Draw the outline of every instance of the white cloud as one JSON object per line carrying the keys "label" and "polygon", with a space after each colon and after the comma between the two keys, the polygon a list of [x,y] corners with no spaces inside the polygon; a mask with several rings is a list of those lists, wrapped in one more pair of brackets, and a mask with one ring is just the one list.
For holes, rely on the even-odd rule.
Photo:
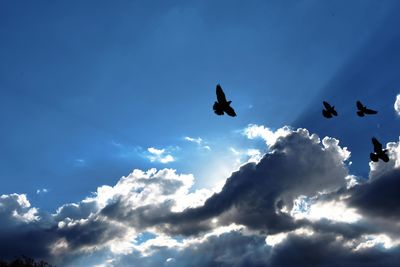
{"label": "white cloud", "polygon": [[[13,193],[15,194],[3,195],[0,196],[0,227],[5,227],[12,226],[12,222],[17,224],[22,223],[28,223],[38,221],[39,217],[38,209],[34,207],[31,207],[31,205],[25,194],[19,194]],[[7,225],[1,225],[6,223],[7,221]]]}
{"label": "white cloud", "polygon": [[258,162],[262,157],[262,153],[257,149],[248,149],[246,154],[247,154],[248,158],[249,156],[248,162]]}
{"label": "white cloud", "polygon": [[164,164],[168,163],[176,161],[175,160],[175,159],[172,155],[168,154],[167,153],[165,149],[158,149],[151,147],[147,149],[150,154],[150,155],[147,156],[150,161],[153,162],[157,161]]}
{"label": "white cloud", "polygon": [[265,241],[267,245],[272,246],[274,246],[280,243],[284,240],[286,239],[288,234],[284,232],[285,233],[280,233],[272,235],[269,235],[267,236]]}
{"label": "white cloud", "polygon": [[394,104],[394,108],[397,114],[400,116],[400,95],[399,93],[396,97],[395,103]]}
{"label": "white cloud", "polygon": [[349,175],[345,177],[347,185],[346,184],[347,189],[351,188],[359,184],[360,184],[359,179],[357,176],[353,175]]}
{"label": "white cloud", "polygon": [[165,151],[165,149],[158,149],[151,147],[147,149],[149,150],[148,151],[152,154],[159,156],[161,156]]}
{"label": "white cloud", "polygon": [[260,150],[256,149],[237,149],[233,147],[230,147],[229,149],[236,158],[236,165],[233,167],[237,168],[241,166],[240,165],[251,162],[257,162],[261,159],[263,154],[262,154]]}
{"label": "white cloud", "polygon": [[36,194],[44,194],[48,193],[48,189],[44,188],[40,189],[38,189],[36,190]]}
{"label": "white cloud", "polygon": [[199,145],[201,144],[203,140],[201,139],[203,138],[197,137],[199,138],[194,138],[186,136],[184,139],[187,141],[195,143]]}
{"label": "white cloud", "polygon": [[297,219],[302,219],[306,218],[312,221],[318,221],[322,219],[327,219],[333,221],[339,222],[354,223],[361,219],[362,217],[355,208],[351,208],[346,205],[343,201],[331,200],[333,201],[319,201],[313,202],[308,200],[303,196],[302,196],[295,200],[295,204],[290,214]]}
{"label": "white cloud", "polygon": [[272,146],[276,141],[279,137],[283,137],[288,135],[291,131],[289,126],[285,126],[274,131],[269,128],[262,126],[263,125],[250,124],[244,129],[243,133],[250,139],[261,138],[265,141],[268,146]]}
{"label": "white cloud", "polygon": [[400,240],[393,240],[388,236],[384,234],[374,234],[370,235],[362,235],[360,240],[357,246],[353,249],[358,250],[367,249],[379,246],[383,246],[384,248],[389,249],[400,245]]}
{"label": "white cloud", "polygon": [[281,243],[286,239],[287,239],[289,235],[304,236],[312,236],[314,233],[311,229],[307,228],[299,228],[295,230],[287,232],[283,232],[271,235],[267,235],[265,241],[267,245],[273,247]]}
{"label": "white cloud", "polygon": [[376,162],[369,161],[370,171],[369,178],[372,180],[383,175],[383,174],[388,172],[394,169],[396,169],[400,168],[400,141],[398,142],[390,142],[386,144],[387,153],[389,157],[389,162],[384,162],[380,160]]}
{"label": "white cloud", "polygon": [[[331,151],[338,156],[337,157],[338,162],[342,162],[347,160],[349,159],[351,154],[346,147],[341,148],[339,145],[339,140],[329,137],[325,137],[324,139],[323,137],[322,143],[324,147],[325,150]],[[319,139],[315,134],[314,137],[319,143]],[[313,136],[310,137],[313,138]]]}
{"label": "white cloud", "polygon": [[207,150],[211,150],[211,147],[208,145],[203,144],[208,142],[204,142],[204,140],[202,138],[198,137],[199,138],[195,138],[187,136],[184,139],[189,142],[191,142],[197,144],[199,147]]}

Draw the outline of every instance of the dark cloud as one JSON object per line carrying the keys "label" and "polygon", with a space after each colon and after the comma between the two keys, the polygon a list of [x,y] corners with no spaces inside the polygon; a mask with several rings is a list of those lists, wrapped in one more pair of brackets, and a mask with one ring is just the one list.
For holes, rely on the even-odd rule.
{"label": "dark cloud", "polygon": [[396,220],[400,219],[400,169],[395,169],[384,174],[380,177],[375,179],[370,182],[365,183],[353,188],[351,197],[349,201],[350,205],[357,207],[362,213],[372,217],[378,217],[396,219]]}
{"label": "dark cloud", "polygon": [[[394,165],[372,166],[373,175],[370,181],[346,189],[346,177],[349,173],[345,163],[350,153],[338,146],[338,141],[332,138],[320,139],[302,128],[278,138],[259,162],[245,164],[229,177],[221,191],[204,200],[204,204],[178,212],[173,210],[179,204],[189,208],[191,203],[180,203],[188,200],[189,189],[193,183],[192,175],[178,175],[171,169],[142,171],[136,170],[126,177],[122,177],[114,187],[100,186],[95,194],[78,203],[72,203],[61,206],[55,214],[49,214],[32,207],[25,195],[13,194],[0,196],[0,258],[8,259],[23,254],[35,258],[43,258],[56,265],[89,266],[106,262],[106,266],[264,266],[315,266],[319,267],[338,266],[356,267],[361,266],[395,266],[400,259],[398,247],[394,242],[399,239],[398,228],[400,172]],[[355,208],[362,216],[360,220],[346,222],[329,219],[295,219],[289,211],[294,207],[295,200],[302,196],[313,205],[317,203],[343,203],[349,208]],[[135,243],[136,237],[147,230],[151,233],[150,242]],[[266,237],[280,235],[284,238],[272,246],[266,244]],[[376,239],[379,234],[389,238],[392,246],[382,247],[383,242]],[[121,244],[127,248],[120,254],[114,251]],[[240,225],[241,231],[229,229],[233,224]],[[390,154],[393,159],[396,147],[394,143]],[[89,255],[96,255],[96,261]],[[221,226],[229,226],[224,231]]]}
{"label": "dark cloud", "polygon": [[49,228],[45,229],[39,226],[26,225],[22,226],[16,227],[10,227],[6,230],[2,229],[0,231],[0,259],[4,259],[9,260],[15,257],[23,255],[28,255],[35,258],[46,259],[52,257],[49,249],[49,245],[56,241],[58,236],[56,230],[53,228]]}
{"label": "dark cloud", "polygon": [[314,234],[310,236],[306,236],[297,234],[289,234],[285,240],[279,244],[273,247],[266,245],[263,237],[259,235],[247,235],[240,231],[234,231],[218,235],[214,235],[209,237],[201,243],[194,243],[182,249],[169,248],[165,247],[157,249],[157,251],[154,255],[144,256],[139,253],[135,253],[125,256],[119,257],[113,262],[112,266],[131,266],[133,262],[140,266],[194,266],[223,266],[250,267],[266,266],[271,267],[306,267],[310,266],[317,267],[332,267],[336,266],[357,267],[367,266],[368,267],[392,267],[397,266],[400,259],[400,252],[398,248],[394,249],[381,249],[376,247],[356,250],[346,246],[345,243],[346,239],[338,239],[336,235],[332,234]]}
{"label": "dark cloud", "polygon": [[202,242],[192,244],[184,249],[180,250],[172,248],[162,248],[158,250],[156,254],[146,257],[137,253],[132,253],[131,255],[120,257],[114,262],[112,266],[132,266],[133,262],[140,266],[156,267],[163,266],[186,267],[204,266],[215,267],[241,266],[251,267],[266,266],[268,259],[270,247],[265,246],[265,242],[263,237],[255,235],[244,235],[238,231],[234,231],[218,235],[214,235],[207,238]]}
{"label": "dark cloud", "polygon": [[64,238],[68,245],[70,251],[76,250],[82,248],[89,248],[92,246],[97,246],[114,239],[122,238],[126,232],[126,228],[97,218],[86,221],[82,222],[74,222],[70,224],[58,229],[57,231],[60,237]]}
{"label": "dark cloud", "polygon": [[35,257],[40,257],[44,258],[49,256],[48,244],[55,240],[56,240],[57,235],[53,228],[49,227],[50,222],[48,220],[50,216],[47,216],[43,213],[39,213],[36,209],[31,207],[29,202],[24,194],[0,195],[0,258],[7,259],[11,259],[16,256],[25,255],[31,255]]}
{"label": "dark cloud", "polygon": [[327,233],[342,237],[346,239],[354,239],[359,237],[364,234],[374,234],[380,231],[373,225],[365,221],[360,221],[356,223],[337,222],[326,219],[322,219],[313,223],[309,221],[304,224],[308,226],[318,233]]}
{"label": "dark cloud", "polygon": [[347,246],[334,235],[328,234],[322,234],[309,237],[291,235],[283,242],[273,249],[268,266],[275,267],[281,266],[290,267],[310,266],[319,267],[332,267],[336,266],[357,267],[369,266],[370,267],[391,267],[397,266],[400,259],[400,253],[399,249],[395,249],[383,250],[375,247],[371,248],[363,249],[356,251]]}
{"label": "dark cloud", "polygon": [[10,260],[17,256],[26,255],[39,259],[46,259],[53,263],[61,263],[65,257],[70,257],[75,253],[80,253],[80,249],[89,249],[97,246],[101,247],[105,242],[122,237],[125,232],[125,228],[103,220],[96,216],[88,216],[95,210],[92,202],[80,203],[75,205],[69,204],[60,208],[58,213],[53,216],[47,213],[38,211],[36,208],[32,208],[25,195],[15,194],[9,195],[1,195],[0,200],[0,259]]}
{"label": "dark cloud", "polygon": [[347,157],[346,151],[342,150],[335,139],[324,139],[322,144],[315,135],[310,135],[305,129],[299,129],[284,137],[280,137],[271,148],[272,153],[268,153],[257,163],[248,163],[232,174],[227,180],[221,192],[214,195],[208,199],[202,207],[188,209],[183,212],[169,215],[164,220],[175,227],[182,223],[187,226],[189,222],[194,222],[197,226],[199,221],[203,221],[218,217],[220,225],[232,223],[242,224],[251,228],[267,230],[272,233],[282,231],[291,230],[298,227],[299,223],[294,221],[290,215],[279,211],[284,205],[289,211],[293,204],[294,199],[301,195],[312,196],[323,191],[332,191],[344,186],[347,170],[344,161]]}

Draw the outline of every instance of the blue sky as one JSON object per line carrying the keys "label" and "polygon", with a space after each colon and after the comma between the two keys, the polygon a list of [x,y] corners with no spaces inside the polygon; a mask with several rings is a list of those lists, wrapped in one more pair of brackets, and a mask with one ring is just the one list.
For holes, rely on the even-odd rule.
{"label": "blue sky", "polygon": [[[352,152],[350,173],[367,178],[370,171],[369,154],[372,147],[370,140],[374,135],[384,143],[398,141],[400,126],[393,105],[400,88],[400,60],[399,1],[304,1],[121,1],[114,3],[106,1],[43,1],[39,2],[3,1],[0,5],[0,119],[3,126],[0,132],[0,162],[1,194],[26,194],[34,207],[51,212],[66,203],[81,201],[102,185],[115,185],[122,176],[127,176],[133,169],[172,168],[181,173],[192,173],[196,179],[192,190],[212,187],[216,182],[245,162],[246,155],[238,161],[237,154],[249,149],[267,150],[263,140],[248,140],[241,132],[250,124],[262,125],[274,130],[284,126],[305,127],[312,133],[336,138]],[[221,84],[238,115],[234,118],[216,116],[212,111],[216,83]],[[355,100],[359,100],[380,111],[376,117],[358,118],[355,114]],[[339,117],[327,121],[321,116],[323,99],[337,106]],[[162,156],[170,155],[175,160],[165,163],[151,159],[150,147],[163,151]],[[49,191],[37,193],[41,188]]]}

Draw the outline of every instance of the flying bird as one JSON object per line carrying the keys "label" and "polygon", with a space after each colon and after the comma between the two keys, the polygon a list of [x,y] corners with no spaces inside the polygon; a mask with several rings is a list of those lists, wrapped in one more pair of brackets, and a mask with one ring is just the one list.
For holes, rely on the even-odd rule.
{"label": "flying bird", "polygon": [[377,114],[378,112],[374,110],[369,109],[365,106],[359,101],[356,102],[357,109],[358,107],[357,115],[361,117],[364,117],[366,114],[369,115]]}
{"label": "flying bird", "polygon": [[323,116],[326,118],[332,118],[332,116],[336,116],[338,115],[337,111],[336,111],[334,106],[331,106],[328,102],[324,101],[323,100],[324,109],[322,111]]}
{"label": "flying bird", "polygon": [[220,85],[218,83],[216,87],[217,102],[214,103],[213,108],[214,112],[218,115],[224,115],[224,112],[230,116],[234,117],[237,115],[236,114],[234,110],[230,105],[232,101],[227,101],[224,93]]}
{"label": "flying bird", "polygon": [[375,162],[378,162],[380,158],[382,161],[387,162],[389,161],[389,158],[387,154],[386,155],[387,149],[382,149],[382,144],[374,137],[373,136],[372,141],[374,148],[374,153],[370,153],[370,159]]}

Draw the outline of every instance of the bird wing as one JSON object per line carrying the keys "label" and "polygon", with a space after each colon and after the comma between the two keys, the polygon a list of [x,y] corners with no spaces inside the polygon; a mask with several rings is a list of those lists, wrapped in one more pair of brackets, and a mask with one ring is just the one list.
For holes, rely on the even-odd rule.
{"label": "bird wing", "polygon": [[383,151],[382,150],[382,145],[374,136],[372,139],[372,142],[374,146],[374,151],[377,152]]}
{"label": "bird wing", "polygon": [[324,101],[323,100],[323,104],[326,109],[329,110],[332,108],[330,104],[328,102]]}
{"label": "bird wing", "polygon": [[389,160],[389,159],[388,155],[384,152],[385,153],[382,153],[378,155],[380,159],[381,159],[385,162],[388,162]]}
{"label": "bird wing", "polygon": [[219,103],[223,103],[227,102],[225,95],[220,85],[218,84],[217,83],[216,90],[217,99]]}
{"label": "bird wing", "polygon": [[230,116],[235,117],[236,115],[236,114],[233,108],[229,106],[228,106],[226,107],[225,107],[224,111]]}
{"label": "bird wing", "polygon": [[356,105],[359,110],[363,110],[364,109],[364,105],[359,101],[358,102],[357,100]]}
{"label": "bird wing", "polygon": [[336,110],[335,110],[333,106],[331,112],[334,116],[338,116],[338,114]]}
{"label": "bird wing", "polygon": [[365,111],[364,109],[365,114],[374,115],[372,114],[377,114],[378,112],[374,110],[366,108]]}

